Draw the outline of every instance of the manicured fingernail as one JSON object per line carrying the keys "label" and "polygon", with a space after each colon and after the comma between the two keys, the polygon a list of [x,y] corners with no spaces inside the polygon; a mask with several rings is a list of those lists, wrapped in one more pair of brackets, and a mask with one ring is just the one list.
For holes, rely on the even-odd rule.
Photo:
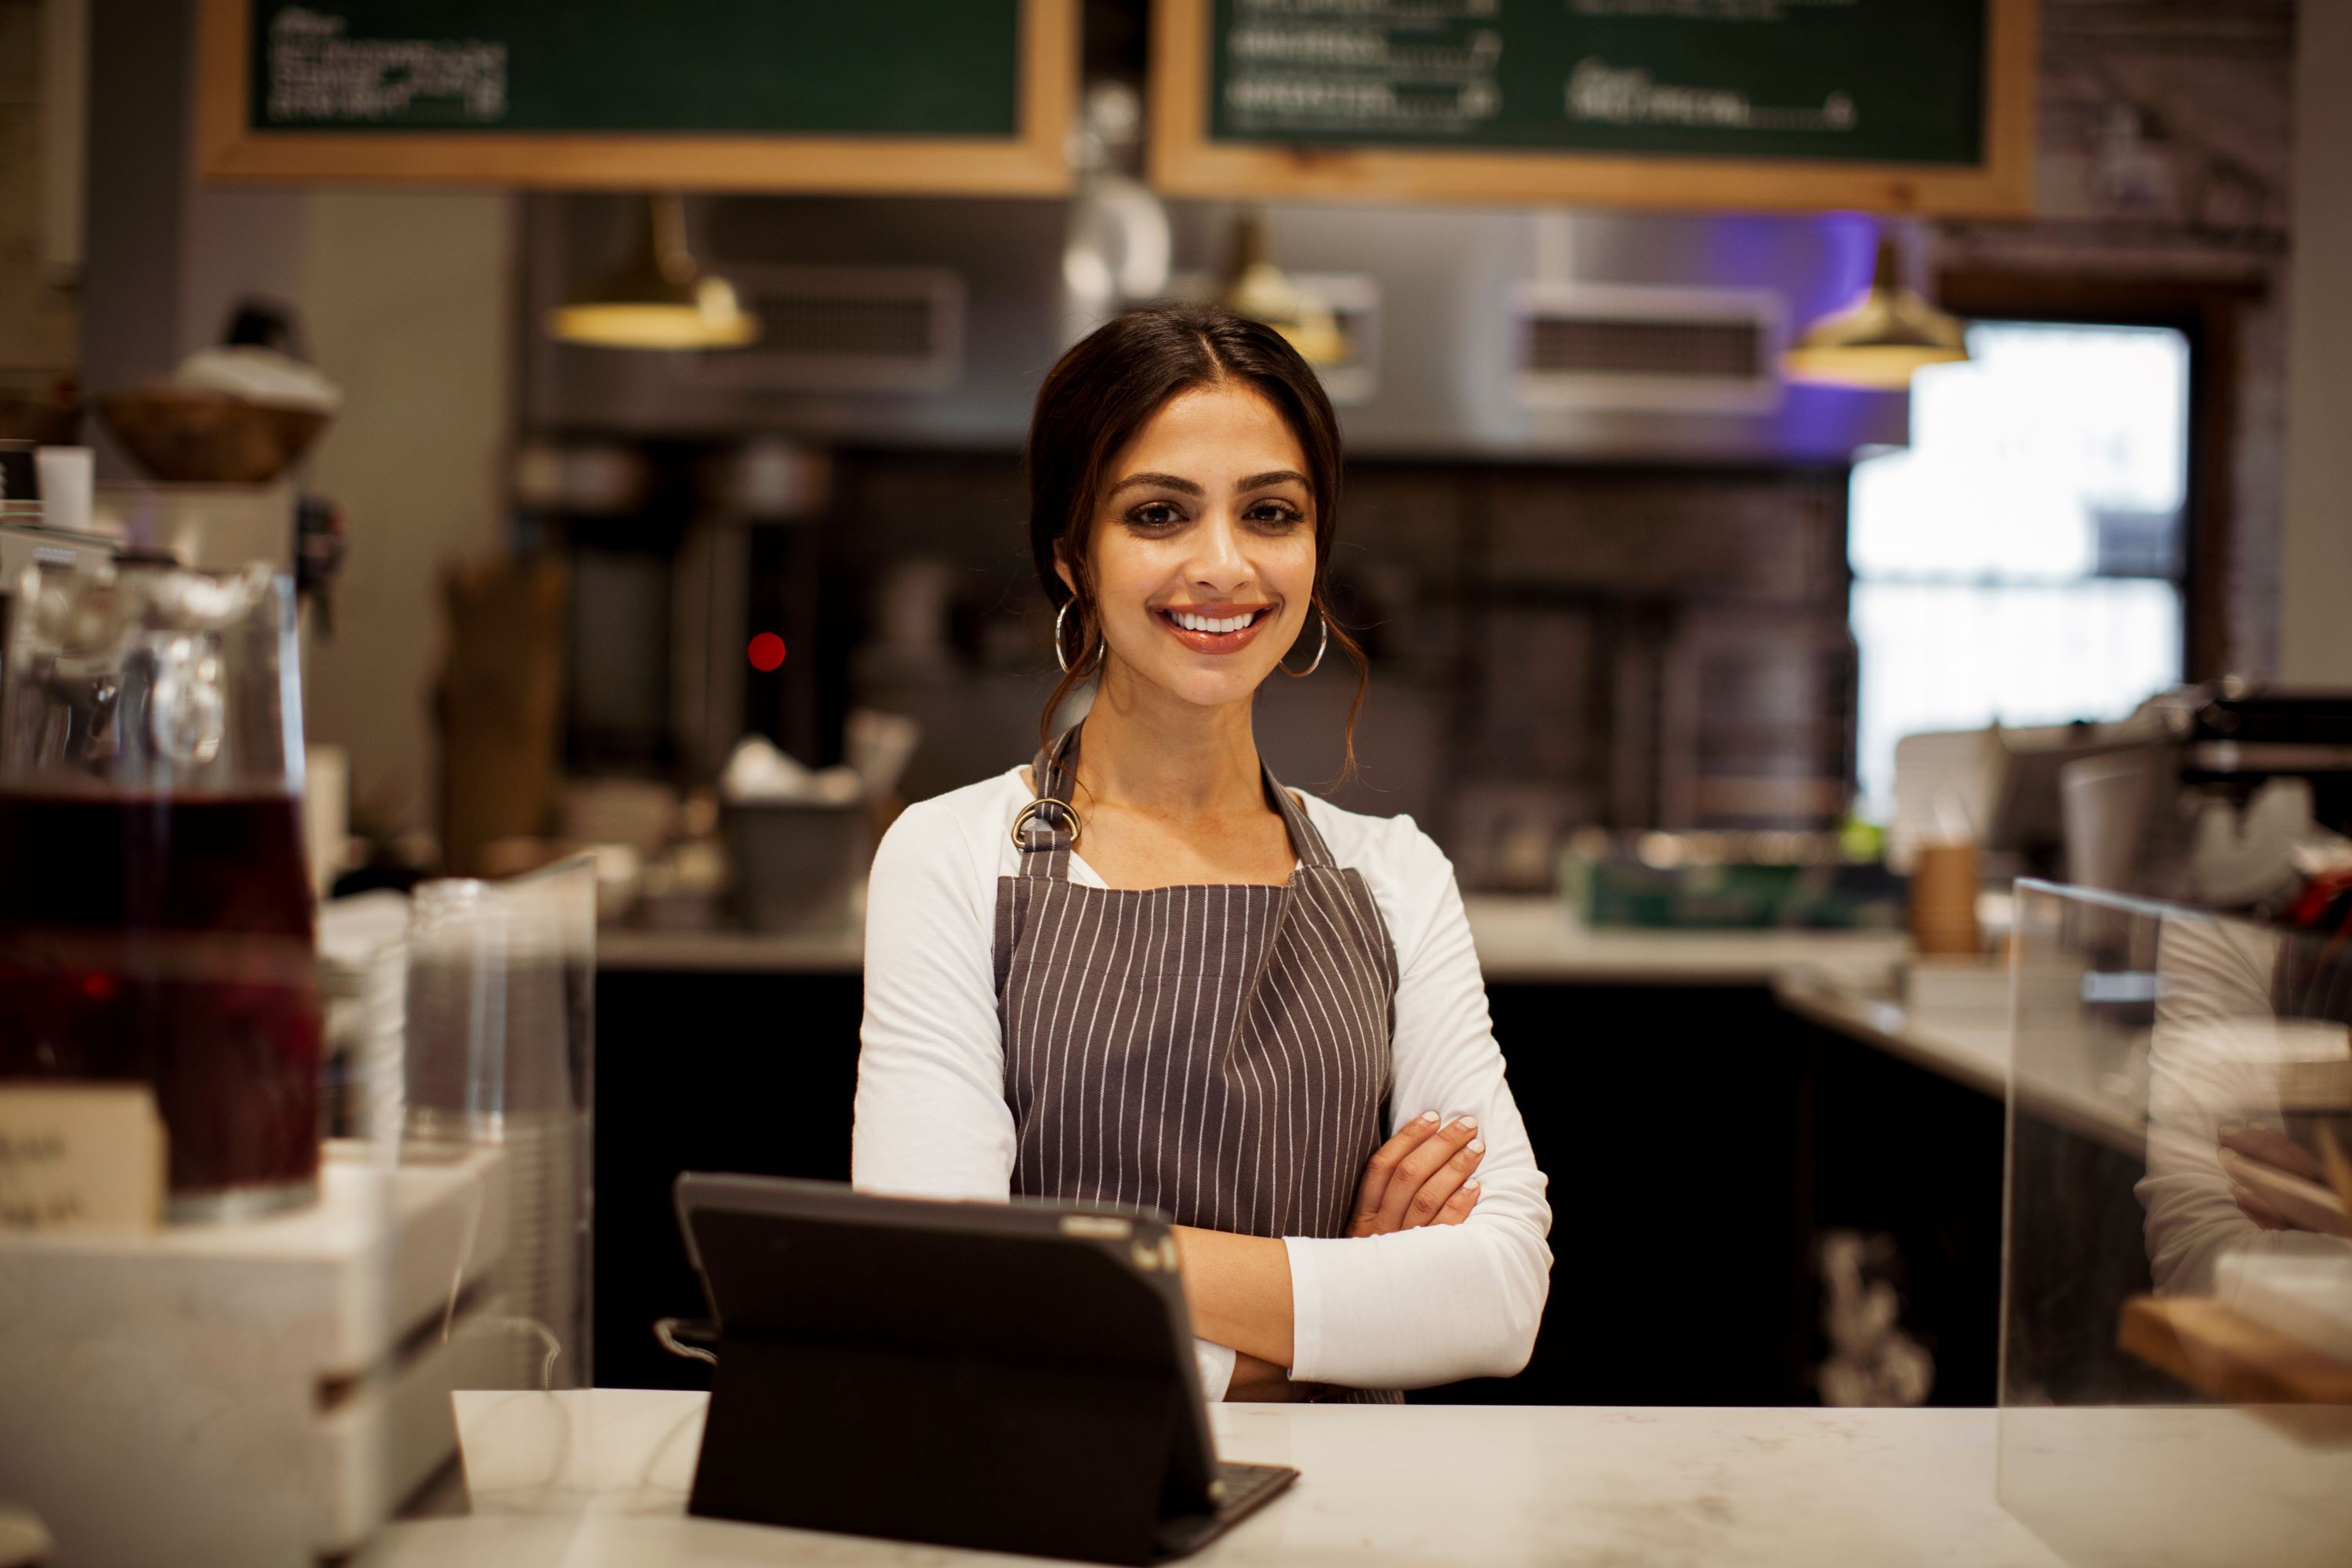
{"label": "manicured fingernail", "polygon": [[1423,1122],[1434,1123],[1438,1119],[1438,1113],[1433,1110],[1423,1112],[1419,1120]]}
{"label": "manicured fingernail", "polygon": [[1466,1179],[1464,1184],[1466,1190],[1475,1190],[1479,1188],[1481,1184],[1477,1178],[1474,1176]]}
{"label": "manicured fingernail", "polygon": [[1464,1116],[1458,1120],[1458,1124],[1465,1129],[1474,1129],[1478,1125],[1475,1118],[1472,1116]]}
{"label": "manicured fingernail", "polygon": [[1483,1152],[1486,1146],[1482,1137],[1472,1141],[1467,1146],[1470,1151],[1475,1152]]}

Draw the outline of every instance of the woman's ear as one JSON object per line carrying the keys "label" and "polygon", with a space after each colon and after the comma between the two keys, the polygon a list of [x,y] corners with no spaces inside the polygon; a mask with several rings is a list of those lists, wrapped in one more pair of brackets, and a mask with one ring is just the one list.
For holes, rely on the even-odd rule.
{"label": "woman's ear", "polygon": [[1077,584],[1068,557],[1065,543],[1057,539],[1054,546],[1055,566],[1055,573],[1074,599],[1078,595]]}

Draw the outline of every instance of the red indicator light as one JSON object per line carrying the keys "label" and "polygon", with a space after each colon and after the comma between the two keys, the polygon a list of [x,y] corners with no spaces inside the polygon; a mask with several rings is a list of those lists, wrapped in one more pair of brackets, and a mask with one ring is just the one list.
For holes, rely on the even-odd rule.
{"label": "red indicator light", "polygon": [[761,633],[751,640],[748,649],[749,662],[757,669],[763,672],[772,671],[779,668],[786,658],[786,645],[781,637],[773,633]]}

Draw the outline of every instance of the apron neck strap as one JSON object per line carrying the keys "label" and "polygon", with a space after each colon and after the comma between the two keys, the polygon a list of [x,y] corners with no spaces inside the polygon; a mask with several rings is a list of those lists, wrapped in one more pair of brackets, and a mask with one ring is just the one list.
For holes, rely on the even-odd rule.
{"label": "apron neck strap", "polygon": [[[1072,854],[1082,831],[1073,802],[1081,721],[1039,751],[1030,765],[1037,794],[1018,816],[1014,837],[1022,853],[1021,876],[1045,879],[1066,879]],[[1261,757],[1261,771],[1265,797],[1281,816],[1295,855],[1302,867],[1322,868],[1335,864],[1328,846],[1301,806],[1281,784]]]}
{"label": "apron neck strap", "polygon": [[1075,761],[1079,725],[1075,725],[1038,751],[1030,767],[1036,793],[1017,818],[1013,836],[1021,852],[1021,876],[1043,879],[1066,879],[1071,853],[1078,836],[1078,818],[1071,802],[1075,781]]}

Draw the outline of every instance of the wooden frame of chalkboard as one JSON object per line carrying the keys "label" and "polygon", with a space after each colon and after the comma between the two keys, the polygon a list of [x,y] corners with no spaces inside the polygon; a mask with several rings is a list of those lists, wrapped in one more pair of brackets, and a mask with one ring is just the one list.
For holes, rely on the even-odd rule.
{"label": "wooden frame of chalkboard", "polygon": [[700,190],[815,194],[1054,195],[1071,188],[1066,141],[1075,114],[1078,71],[1078,0],[1019,0],[1015,134],[1010,136],[680,130],[670,131],[260,129],[253,125],[253,0],[199,0],[197,155],[199,173],[217,180],[377,182],[511,187]]}
{"label": "wooden frame of chalkboard", "polygon": [[1212,33],[1214,0],[1153,0],[1150,151],[1151,183],[1165,195],[1212,198],[1574,204],[1620,207],[1727,210],[1854,210],[1943,216],[2022,216],[2032,213],[2039,0],[1984,0],[1983,89],[1978,158],[1963,162],[1833,161],[1809,156],[1697,156],[1671,153],[1523,149],[1465,140],[1455,146],[1399,145],[1397,137],[1348,144],[1332,136],[1289,143],[1276,136],[1237,141],[1212,135],[1211,95],[1217,74]]}

